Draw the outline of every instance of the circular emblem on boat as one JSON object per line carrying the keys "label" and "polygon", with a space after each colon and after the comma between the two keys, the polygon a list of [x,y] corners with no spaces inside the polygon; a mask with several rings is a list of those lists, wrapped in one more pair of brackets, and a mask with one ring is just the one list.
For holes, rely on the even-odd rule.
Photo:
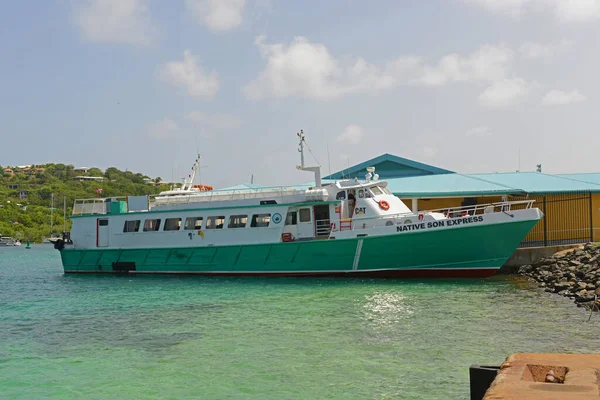
{"label": "circular emblem on boat", "polygon": [[273,223],[277,224],[281,222],[282,218],[281,214],[277,213],[275,213],[272,218]]}

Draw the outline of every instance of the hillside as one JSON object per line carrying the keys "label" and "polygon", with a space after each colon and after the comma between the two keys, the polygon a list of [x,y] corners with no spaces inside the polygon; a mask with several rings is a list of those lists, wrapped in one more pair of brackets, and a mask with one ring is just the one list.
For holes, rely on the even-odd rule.
{"label": "hillside", "polygon": [[[159,178],[151,179],[144,174],[125,171],[112,167],[103,171],[97,168],[76,168],[72,165],[58,164],[45,164],[19,167],[0,167],[0,235],[38,242],[51,235],[61,235],[63,230],[63,202],[66,198],[67,231],[71,230],[69,217],[75,199],[129,195],[155,194],[170,187]],[[51,210],[52,195],[54,195],[54,211]],[[51,211],[53,222],[51,231]]]}

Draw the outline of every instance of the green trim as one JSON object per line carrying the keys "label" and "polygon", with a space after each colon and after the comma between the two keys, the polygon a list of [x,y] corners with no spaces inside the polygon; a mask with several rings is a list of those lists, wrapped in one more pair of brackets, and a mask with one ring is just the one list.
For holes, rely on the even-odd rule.
{"label": "green trim", "polygon": [[144,215],[169,212],[171,212],[205,211],[237,209],[275,207],[279,206],[296,207],[330,204],[336,204],[341,202],[339,201],[323,201],[321,202],[308,202],[286,203],[269,204],[259,205],[236,206],[222,207],[196,208],[161,210],[138,211],[134,212],[129,212],[117,214],[95,214],[71,215],[70,218],[84,218],[88,217],[103,218],[116,215],[131,215],[144,214]]}

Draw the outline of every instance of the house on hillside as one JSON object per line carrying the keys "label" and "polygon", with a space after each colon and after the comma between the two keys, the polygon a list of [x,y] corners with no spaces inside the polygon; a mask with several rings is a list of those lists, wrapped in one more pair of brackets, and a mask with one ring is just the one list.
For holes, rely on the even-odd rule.
{"label": "house on hillside", "polygon": [[72,178],[73,181],[79,181],[77,182],[87,181],[91,181],[102,182],[106,179],[104,177],[86,176],[77,176]]}

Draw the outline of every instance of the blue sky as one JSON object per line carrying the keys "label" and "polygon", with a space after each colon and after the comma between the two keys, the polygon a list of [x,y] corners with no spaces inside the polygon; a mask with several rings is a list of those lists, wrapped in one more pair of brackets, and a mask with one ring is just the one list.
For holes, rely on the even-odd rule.
{"label": "blue sky", "polygon": [[595,50],[600,32],[600,0],[516,0],[374,1],[337,0],[296,2],[279,0],[60,0],[39,2],[2,2],[0,19],[0,166],[63,161],[78,166],[118,167],[175,180],[187,174],[198,147],[203,159],[202,182],[219,186],[248,182],[252,173],[257,184],[293,184],[313,177],[294,169],[299,160],[295,132],[304,128],[310,148],[326,173],[387,152],[448,169],[468,173],[517,170],[520,158],[521,170],[533,170],[539,162],[548,173],[598,172],[596,157],[600,143],[598,105],[600,58]]}

